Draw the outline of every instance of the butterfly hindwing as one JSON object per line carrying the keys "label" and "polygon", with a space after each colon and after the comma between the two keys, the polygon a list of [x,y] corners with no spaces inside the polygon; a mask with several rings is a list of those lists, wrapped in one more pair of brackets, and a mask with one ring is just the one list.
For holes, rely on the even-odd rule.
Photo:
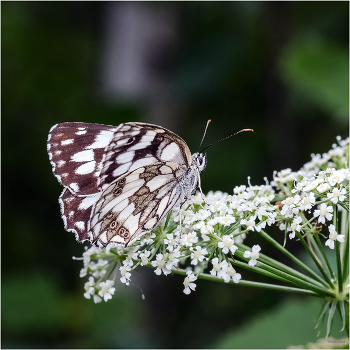
{"label": "butterfly hindwing", "polygon": [[101,247],[120,245],[127,245],[133,242],[143,234],[153,229],[164,216],[176,203],[181,195],[181,191],[178,186],[178,179],[186,172],[186,167],[173,162],[161,162],[145,166],[134,170],[110,184],[108,188],[103,191],[93,210],[90,227],[93,243]]}
{"label": "butterfly hindwing", "polygon": [[105,155],[105,149],[110,143],[114,134],[118,127],[99,124],[95,124],[75,122],[68,122],[55,125],[50,129],[47,145],[50,161],[52,165],[54,174],[62,185],[66,187],[73,193],[80,195],[89,195],[99,192],[100,174]]}
{"label": "butterfly hindwing", "polygon": [[75,233],[77,241],[81,242],[91,239],[91,235],[89,232],[89,224],[92,210],[94,205],[100,197],[101,192],[94,195],[86,196],[77,196],[69,191],[67,188],[65,188],[59,198],[60,207],[65,229],[69,232]]}

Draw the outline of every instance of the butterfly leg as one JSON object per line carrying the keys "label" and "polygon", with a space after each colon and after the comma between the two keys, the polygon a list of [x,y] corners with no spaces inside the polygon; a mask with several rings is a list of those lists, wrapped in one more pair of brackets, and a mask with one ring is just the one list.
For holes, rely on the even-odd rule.
{"label": "butterfly leg", "polygon": [[182,236],[182,227],[181,212],[182,206],[186,203],[188,198],[185,197],[184,203],[183,201],[181,204],[179,210],[179,232],[180,234],[178,242],[175,247],[176,250],[180,244]]}
{"label": "butterfly leg", "polygon": [[199,189],[203,200],[206,205],[209,206],[207,202],[206,201],[205,197],[201,188],[201,181],[200,176],[198,171],[198,187]]}
{"label": "butterfly leg", "polygon": [[182,236],[181,238],[182,234],[182,225],[181,212],[183,205],[187,203],[188,198],[186,196],[184,202],[181,203],[179,210],[179,229],[180,235],[179,239],[181,240]]}
{"label": "butterfly leg", "polygon": [[179,212],[179,225],[180,239],[181,239],[182,230],[182,226],[181,213],[182,208],[183,204],[188,200],[186,198],[185,201],[180,205]]}

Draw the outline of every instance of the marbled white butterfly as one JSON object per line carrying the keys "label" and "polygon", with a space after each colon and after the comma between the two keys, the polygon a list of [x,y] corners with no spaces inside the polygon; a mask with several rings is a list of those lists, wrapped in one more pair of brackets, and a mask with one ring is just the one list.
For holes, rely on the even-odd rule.
{"label": "marbled white butterfly", "polygon": [[68,122],[55,125],[50,130],[47,143],[47,148],[54,175],[65,188],[59,198],[60,207],[65,229],[75,233],[77,241],[82,242],[87,240],[99,247],[127,246],[154,228],[176,203],[183,203],[195,189],[200,179],[200,172],[204,170],[207,162],[206,155],[201,152],[191,154],[189,148],[183,139],[172,132],[160,126],[143,123],[132,122],[114,126],[76,122]]}

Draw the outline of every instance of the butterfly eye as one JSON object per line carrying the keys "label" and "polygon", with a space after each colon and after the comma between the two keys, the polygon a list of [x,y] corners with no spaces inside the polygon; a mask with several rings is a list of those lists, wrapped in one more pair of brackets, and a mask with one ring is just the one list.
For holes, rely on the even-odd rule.
{"label": "butterfly eye", "polygon": [[198,169],[200,172],[204,170],[206,165],[206,156],[201,154],[202,155],[197,155],[197,156],[196,160],[197,158]]}

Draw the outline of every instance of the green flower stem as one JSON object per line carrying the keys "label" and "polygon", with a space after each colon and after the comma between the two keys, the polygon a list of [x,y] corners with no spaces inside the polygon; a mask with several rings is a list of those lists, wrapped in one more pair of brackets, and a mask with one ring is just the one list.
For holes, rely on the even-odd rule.
{"label": "green flower stem", "polygon": [[[314,205],[317,205],[329,202],[329,199],[327,199],[320,201],[316,201]],[[315,194],[315,197],[322,197],[322,194]]]}
{"label": "green flower stem", "polygon": [[[251,281],[239,280],[241,281],[237,284],[232,281],[228,282],[228,284],[233,284],[239,286],[246,286],[267,289],[281,291],[297,293],[309,295],[318,297],[320,296],[316,293],[306,289],[301,289],[287,286],[283,286],[265,283],[255,282]],[[216,282],[225,283],[224,280],[212,275],[203,273],[198,276],[198,279],[200,279],[212,281]],[[177,270],[172,270],[173,273],[186,276],[186,271],[181,269]]]}
{"label": "green flower stem", "polygon": [[321,283],[326,287],[329,287],[325,284],[324,280],[311,269],[282,246],[265,232],[266,231],[261,230],[259,233],[268,241],[281,251],[293,261],[298,265],[301,267],[317,280]]}
{"label": "green flower stem", "polygon": [[111,258],[115,258],[116,256],[119,257],[119,254],[112,252],[112,251],[111,249],[111,254],[101,253],[103,254],[92,254],[90,258],[93,260],[96,259],[96,260],[99,259]]}
{"label": "green flower stem", "polygon": [[114,260],[112,260],[108,262],[103,266],[106,266],[106,273],[102,276],[100,278],[96,283],[97,284],[108,279],[110,279],[109,278],[115,270],[117,268],[118,262]]}
{"label": "green flower stem", "polygon": [[[313,221],[315,218],[316,217],[312,217],[312,218],[304,223],[301,227],[301,229],[305,226],[310,224],[312,220]],[[304,219],[306,219],[304,215],[303,214]]]}
{"label": "green flower stem", "polygon": [[[324,285],[313,279],[296,270],[277,261],[261,253],[259,253],[259,261],[276,268],[298,278],[322,288],[327,287],[328,289],[328,286]],[[237,246],[241,249],[246,250],[250,250],[250,248],[242,244],[237,244]]]}
{"label": "green flower stem", "polygon": [[[318,259],[321,261],[322,266],[327,266],[327,272],[330,279],[334,278],[333,272],[328,261],[324,248],[322,244],[317,244],[315,240],[314,235],[318,235],[317,231],[313,229],[312,225],[309,223],[316,218],[315,217],[313,217],[313,218],[306,222],[305,223],[302,227],[306,225],[307,224],[309,228],[310,229],[305,231],[307,232],[306,236],[308,240],[308,243],[311,243]],[[304,214],[302,214],[304,221],[306,221]],[[310,249],[311,251],[311,246]]]}
{"label": "green flower stem", "polygon": [[[320,261],[320,265],[324,268],[324,271],[329,275],[327,276],[331,279],[334,277],[332,273],[329,271],[328,266],[328,265],[325,259],[326,256],[327,255],[322,253],[322,249],[324,251],[322,244],[320,247],[316,242],[315,239],[312,233],[307,233],[309,234],[306,234],[307,243],[308,243],[311,251],[313,247],[314,252],[316,256],[319,260]],[[312,247],[311,249],[310,244],[310,242]],[[325,268],[327,265],[327,269]]]}
{"label": "green flower stem", "polygon": [[170,220],[172,211],[169,211],[168,215],[167,213],[166,221],[164,225],[164,229],[165,231],[168,225],[169,221]]}
{"label": "green flower stem", "polygon": [[315,233],[314,236],[317,244],[326,264],[329,274],[332,277],[330,278],[334,278],[334,274],[332,269],[331,267],[325,251],[321,241],[318,233]]}
{"label": "green flower stem", "polygon": [[[251,270],[258,273],[266,275],[272,278],[276,279],[302,287],[313,291],[317,293],[330,296],[335,296],[331,292],[323,288],[318,287],[313,284],[307,282],[276,269],[263,263],[259,262],[257,263],[260,265],[252,267],[245,263],[238,261],[232,262],[232,263],[243,268]],[[247,260],[243,256],[242,259]]]}
{"label": "green flower stem", "polygon": [[343,282],[344,284],[347,278],[348,278],[349,270],[349,223],[348,219],[349,219],[348,213],[344,211],[342,211],[341,216],[341,228],[340,233],[345,236],[344,242],[342,245],[343,250],[342,251],[341,258],[343,269]]}
{"label": "green flower stem", "polygon": [[345,237],[343,245],[342,244],[343,250],[342,258],[343,268],[343,274],[342,279],[344,284],[348,276],[349,266],[349,231],[348,218],[348,214],[343,211],[341,215],[342,216],[341,225],[341,232]]}
{"label": "green flower stem", "polygon": [[349,207],[348,204],[347,206],[345,202],[341,202],[339,203],[349,214]]}
{"label": "green flower stem", "polygon": [[[287,197],[282,194],[276,194],[272,201],[270,202],[276,202],[284,200],[284,199]],[[281,188],[280,185],[279,188]]]}
{"label": "green flower stem", "polygon": [[247,263],[236,260],[234,261],[230,259],[229,260],[233,265],[241,267],[245,269],[250,270],[263,275],[270,277],[270,278],[277,279],[283,282],[287,283],[291,283],[289,279],[285,278],[268,271],[256,266],[254,267],[249,266]]}
{"label": "green flower stem", "polygon": [[[338,282],[338,287],[339,293],[342,293],[343,289],[343,282],[342,269],[341,262],[340,249],[340,245],[338,241],[335,241],[336,257],[337,262]],[[334,205],[333,208],[333,223],[335,227],[336,232],[339,233],[338,226],[338,210],[337,205]]]}
{"label": "green flower stem", "polygon": [[135,270],[141,263],[140,261],[136,263],[130,270],[131,271]]}
{"label": "green flower stem", "polygon": [[[240,231],[240,232],[233,235],[233,238],[237,237],[243,234],[248,232],[250,230],[248,229],[244,229],[246,230]],[[224,233],[226,234],[228,234],[232,233],[228,231],[226,232]],[[232,232],[234,231],[233,229]]]}
{"label": "green flower stem", "polygon": [[207,263],[203,265],[201,269],[196,275],[197,278],[198,276],[199,275],[200,275],[204,269],[208,266],[208,262],[212,260],[211,259],[213,255],[212,253],[208,258],[208,259]]}
{"label": "green flower stem", "polygon": [[345,250],[346,244],[345,244],[348,237],[348,233],[349,229],[348,224],[348,213],[341,211],[341,226],[340,231],[339,233],[345,236],[345,241],[343,246],[342,244],[341,256],[343,261]]}
{"label": "green flower stem", "polygon": [[340,245],[338,241],[335,242],[336,256],[337,263],[338,279],[338,289],[341,294],[343,290],[343,280],[341,263],[340,252]]}
{"label": "green flower stem", "polygon": [[345,328],[348,335],[349,338],[349,303],[348,301],[344,301],[345,317]]}
{"label": "green flower stem", "polygon": [[325,272],[323,267],[321,266],[313,253],[310,249],[309,247],[300,233],[296,231],[296,234],[303,245],[314,261],[319,270],[331,288],[333,288],[333,285],[328,276]]}

